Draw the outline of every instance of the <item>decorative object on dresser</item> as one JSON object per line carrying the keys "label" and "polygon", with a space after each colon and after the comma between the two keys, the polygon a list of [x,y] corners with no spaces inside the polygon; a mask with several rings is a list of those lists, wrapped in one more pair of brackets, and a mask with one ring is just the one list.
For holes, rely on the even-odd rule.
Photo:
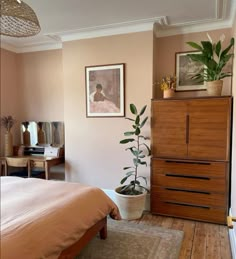
{"label": "decorative object on dresser", "polygon": [[223,78],[232,76],[232,72],[227,72],[223,71],[223,69],[233,55],[228,53],[234,45],[234,38],[231,38],[230,43],[227,47],[223,50],[221,46],[225,36],[223,35],[217,43],[213,43],[211,37],[207,34],[209,41],[201,41],[201,45],[194,42],[188,42],[186,43],[201,53],[195,54],[190,54],[188,55],[193,61],[202,63],[204,66],[199,73],[198,73],[193,77],[200,82],[206,81],[208,95],[219,96],[221,95],[223,83]]}
{"label": "decorative object on dresser", "polygon": [[174,97],[175,90],[176,86],[176,76],[172,75],[174,76],[168,75],[170,76],[166,76],[162,77],[162,79],[160,83],[156,83],[161,86],[160,87],[163,92],[163,97],[165,98],[169,98]]}
{"label": "decorative object on dresser", "polygon": [[197,61],[193,61],[189,56],[189,54],[199,54],[200,52],[193,51],[189,51],[187,52],[177,52],[175,55],[175,68],[177,80],[176,81],[176,91],[187,91],[206,90],[206,86],[204,82],[200,82],[194,78],[193,78],[195,74],[200,73],[200,72],[204,67],[204,66],[201,62]]}
{"label": "decorative object on dresser", "polygon": [[230,146],[231,124],[231,97],[203,97],[203,98],[160,100],[152,100],[152,160],[151,183],[151,209],[152,213],[179,217],[218,223],[225,224],[228,213],[229,179]]}
{"label": "decorative object on dresser", "polygon": [[1,126],[5,128],[6,129],[5,136],[4,135],[5,139],[4,152],[4,156],[9,156],[13,155],[13,137],[11,132],[11,128],[12,128],[16,121],[13,117],[9,115],[10,116],[5,116],[1,117]]}
{"label": "decorative object on dresser", "polygon": [[115,189],[116,199],[121,215],[122,219],[137,219],[141,217],[145,206],[146,195],[148,191],[141,183],[142,180],[147,185],[147,178],[138,174],[138,170],[139,166],[143,165],[147,166],[147,162],[143,159],[147,156],[150,156],[150,149],[146,143],[145,144],[146,137],[143,136],[141,131],[148,119],[148,117],[142,118],[145,112],[147,106],[143,107],[139,113],[136,107],[134,104],[130,104],[130,110],[134,117],[135,118],[125,118],[132,121],[132,130],[124,133],[125,136],[128,137],[120,141],[120,144],[124,144],[131,143],[131,146],[125,149],[130,151],[133,157],[133,166],[124,167],[123,169],[126,173],[125,177],[120,181],[120,184],[124,184],[127,180],[131,181],[126,185],[121,186]]}

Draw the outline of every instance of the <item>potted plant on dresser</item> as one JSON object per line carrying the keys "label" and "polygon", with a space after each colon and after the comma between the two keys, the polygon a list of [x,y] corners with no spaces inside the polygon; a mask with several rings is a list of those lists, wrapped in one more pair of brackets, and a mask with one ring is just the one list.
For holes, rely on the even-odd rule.
{"label": "potted plant on dresser", "polygon": [[163,92],[163,98],[169,98],[174,97],[175,90],[176,86],[176,76],[172,75],[174,76],[168,75],[170,76],[163,76],[160,83],[157,84],[160,84],[160,88]]}
{"label": "potted plant on dresser", "polygon": [[232,73],[223,71],[223,69],[233,55],[229,52],[234,45],[234,38],[231,38],[230,43],[225,49],[222,49],[222,43],[224,39],[223,35],[220,40],[215,44],[207,33],[209,41],[201,41],[201,45],[194,42],[187,42],[188,45],[199,51],[199,53],[193,54],[187,54],[193,61],[197,61],[203,64],[204,68],[199,72],[201,73],[196,74],[193,78],[201,82],[205,81],[207,89],[208,95],[219,96],[221,95],[223,84],[223,78],[230,77],[232,76]]}
{"label": "potted plant on dresser", "polygon": [[144,160],[147,156],[150,156],[150,150],[149,146],[145,143],[147,138],[142,135],[142,128],[146,123],[149,117],[142,118],[146,110],[146,106],[143,107],[139,113],[136,107],[134,104],[130,104],[130,110],[134,117],[135,118],[125,118],[132,122],[132,127],[131,131],[124,132],[125,139],[121,140],[119,144],[129,144],[131,145],[125,149],[130,152],[132,156],[132,165],[123,168],[125,175],[120,182],[121,185],[129,181],[128,183],[119,187],[115,189],[115,194],[116,202],[119,208],[122,218],[130,220],[140,218],[142,215],[145,205],[146,196],[148,189],[142,185],[143,181],[147,186],[147,181],[146,177],[139,175],[138,170],[140,166],[147,166],[147,162]]}

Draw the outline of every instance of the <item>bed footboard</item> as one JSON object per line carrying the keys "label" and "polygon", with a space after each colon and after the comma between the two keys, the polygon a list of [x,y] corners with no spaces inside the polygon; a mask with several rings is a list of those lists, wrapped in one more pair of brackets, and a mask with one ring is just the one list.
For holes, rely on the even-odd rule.
{"label": "bed footboard", "polygon": [[86,232],[78,241],[69,247],[62,251],[62,252],[59,257],[59,259],[72,259],[77,255],[79,254],[82,249],[86,246],[91,239],[99,233],[101,239],[106,239],[107,237],[107,217],[105,217],[89,229]]}

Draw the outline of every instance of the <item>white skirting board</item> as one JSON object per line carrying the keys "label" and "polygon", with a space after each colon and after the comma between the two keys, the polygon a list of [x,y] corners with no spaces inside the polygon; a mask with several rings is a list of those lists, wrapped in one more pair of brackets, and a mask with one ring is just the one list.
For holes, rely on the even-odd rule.
{"label": "white skirting board", "polygon": [[[112,201],[116,203],[115,196],[115,191],[113,190],[106,189],[102,189],[110,199],[114,200]],[[147,194],[145,206],[145,211],[150,211],[150,194]]]}
{"label": "white skirting board", "polygon": [[[236,222],[233,222],[234,228],[230,229],[229,230],[230,243],[232,256],[233,259],[236,259]],[[230,208],[229,215],[230,216],[232,216],[231,210]]]}

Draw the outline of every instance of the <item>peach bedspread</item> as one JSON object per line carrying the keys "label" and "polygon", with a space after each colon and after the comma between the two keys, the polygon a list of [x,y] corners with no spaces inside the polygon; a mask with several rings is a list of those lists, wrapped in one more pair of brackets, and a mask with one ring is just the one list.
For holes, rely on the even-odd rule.
{"label": "peach bedspread", "polygon": [[1,259],[14,259],[18,258],[27,259],[41,259],[46,258],[51,259],[58,258],[62,250],[74,243],[92,226],[98,221],[108,215],[115,219],[119,219],[120,217],[117,207],[109,197],[101,190],[94,187],[82,185],[78,183],[72,183],[53,181],[48,181],[40,179],[28,178],[27,179],[15,177],[1,177]]}

